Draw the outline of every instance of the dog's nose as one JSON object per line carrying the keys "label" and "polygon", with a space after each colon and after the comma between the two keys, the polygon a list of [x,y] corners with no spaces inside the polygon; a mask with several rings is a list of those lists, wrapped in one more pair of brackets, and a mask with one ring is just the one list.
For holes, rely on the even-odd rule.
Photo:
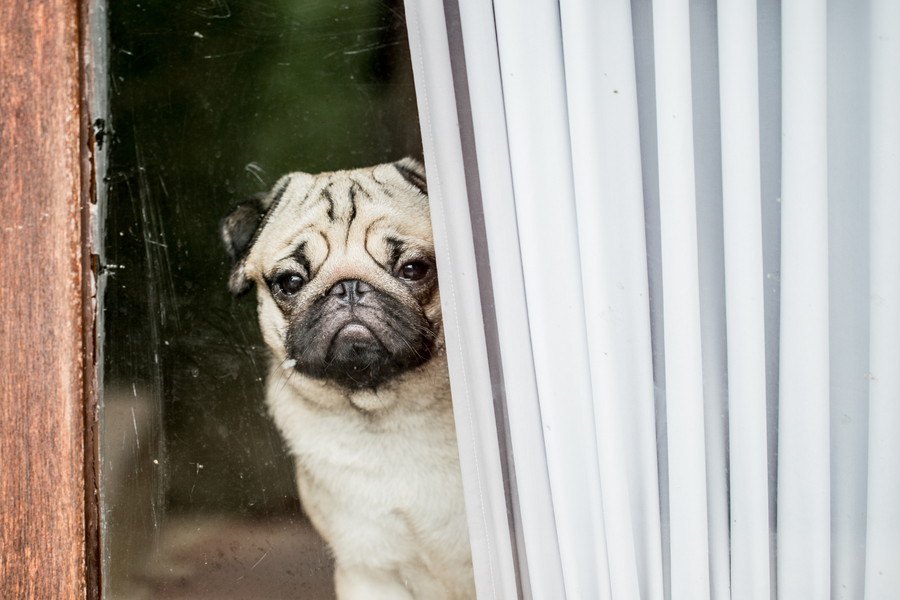
{"label": "dog's nose", "polygon": [[356,304],[362,300],[363,295],[374,290],[372,286],[360,280],[352,279],[339,281],[329,291],[329,295],[337,296],[340,301],[347,304]]}

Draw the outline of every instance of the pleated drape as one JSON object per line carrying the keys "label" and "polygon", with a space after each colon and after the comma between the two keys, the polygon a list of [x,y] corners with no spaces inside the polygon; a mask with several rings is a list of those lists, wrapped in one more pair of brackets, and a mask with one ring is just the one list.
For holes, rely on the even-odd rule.
{"label": "pleated drape", "polygon": [[[434,135],[464,135],[453,161],[438,142],[425,143],[430,184],[441,186],[432,199],[439,227],[463,213],[467,224],[436,238],[446,250],[440,281],[481,289],[480,301],[445,303],[445,317],[481,307],[473,321],[491,329],[486,342],[474,334],[447,345],[467,357],[472,344],[487,344],[486,357],[466,359],[490,363],[496,412],[474,412],[475,440],[488,436],[488,422],[502,431],[508,456],[486,461],[493,445],[484,443],[462,458],[469,506],[489,507],[475,536],[510,536],[493,549],[515,554],[516,574],[496,555],[486,570],[475,555],[480,597],[507,597],[513,577],[523,598],[633,599],[900,598],[900,4],[891,0],[594,0],[447,0],[443,7],[407,0],[418,20],[417,83],[424,126]],[[455,109],[422,103],[421,92],[440,93],[433,70],[453,70]],[[515,513],[508,531],[490,524],[503,518],[497,490],[488,481],[507,459],[507,510]],[[451,34],[440,62],[418,50],[437,20]],[[476,478],[466,459],[496,466]],[[466,373],[450,364],[455,396]],[[468,182],[468,201],[452,183],[454,177]],[[433,23],[420,15],[440,11]],[[483,583],[500,577],[506,587]],[[473,550],[490,546],[473,538]]]}

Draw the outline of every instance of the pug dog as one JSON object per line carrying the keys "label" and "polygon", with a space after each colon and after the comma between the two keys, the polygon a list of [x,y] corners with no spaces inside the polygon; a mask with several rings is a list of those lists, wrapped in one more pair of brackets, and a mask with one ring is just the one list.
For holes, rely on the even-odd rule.
{"label": "pug dog", "polygon": [[236,296],[256,287],[259,324],[271,355],[265,402],[294,459],[301,501],[314,526],[328,543],[335,559],[335,586],[339,600],[470,600],[475,596],[441,318],[440,301],[424,169],[418,161],[409,158],[373,167],[316,174],[297,172],[282,177],[270,192],[237,206],[222,222],[221,235],[233,262],[228,286]]}

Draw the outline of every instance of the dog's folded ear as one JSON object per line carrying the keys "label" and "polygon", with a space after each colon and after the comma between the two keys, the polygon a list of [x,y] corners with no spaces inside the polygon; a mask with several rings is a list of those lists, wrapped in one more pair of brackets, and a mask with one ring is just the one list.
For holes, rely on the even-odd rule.
{"label": "dog's folded ear", "polygon": [[413,157],[406,157],[393,163],[394,166],[402,177],[405,180],[419,190],[422,194],[427,196],[427,184],[424,164]]}
{"label": "dog's folded ear", "polygon": [[229,289],[236,297],[245,293],[251,288],[251,282],[244,273],[244,259],[251,245],[267,211],[266,200],[268,193],[260,193],[237,205],[222,221],[220,227],[220,234],[227,252],[232,260],[232,266],[228,282]]}
{"label": "dog's folded ear", "polygon": [[257,229],[266,211],[263,203],[267,193],[254,194],[250,199],[239,204],[222,220],[220,233],[226,249],[233,262],[238,262],[247,251]]}
{"label": "dog's folded ear", "polygon": [[232,267],[228,282],[229,289],[236,297],[245,293],[252,287],[252,281],[245,272],[245,261],[258,236],[290,187],[295,190],[300,186],[298,193],[304,193],[313,182],[314,177],[301,171],[282,176],[270,191],[254,195],[248,200],[239,204],[221,221],[220,234],[226,250],[232,259]]}

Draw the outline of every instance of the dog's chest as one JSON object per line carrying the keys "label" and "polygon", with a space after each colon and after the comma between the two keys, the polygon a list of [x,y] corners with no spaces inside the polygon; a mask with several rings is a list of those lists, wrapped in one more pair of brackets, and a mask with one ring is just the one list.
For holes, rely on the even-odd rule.
{"label": "dog's chest", "polygon": [[453,423],[449,407],[444,411],[395,415],[394,420],[376,426],[361,418],[327,414],[282,397],[270,399],[270,409],[297,462],[297,474],[304,506],[316,525],[331,545],[338,560],[398,568],[445,573],[464,568],[468,557],[468,544]]}

